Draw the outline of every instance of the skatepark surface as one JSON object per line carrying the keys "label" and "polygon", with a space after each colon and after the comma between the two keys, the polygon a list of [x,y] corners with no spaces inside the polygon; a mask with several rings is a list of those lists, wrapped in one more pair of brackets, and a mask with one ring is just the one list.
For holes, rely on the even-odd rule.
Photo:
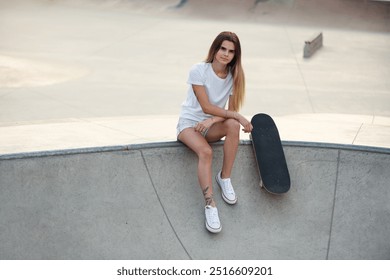
{"label": "skatepark surface", "polygon": [[[0,1],[0,156],[0,259],[390,259],[390,72],[390,3],[383,1],[336,0],[328,1],[280,0],[258,1],[216,1],[66,0]],[[219,234],[208,233],[204,225],[203,200],[197,181],[195,155],[175,139],[175,126],[181,103],[185,99],[187,74],[191,65],[204,59],[212,40],[222,30],[232,30],[239,35],[243,49],[243,63],[246,75],[247,99],[241,112],[249,118],[260,111],[273,116],[281,134],[292,181],[291,192],[281,196],[270,195],[258,187],[259,179],[249,136],[243,133],[232,177],[239,200],[236,206],[228,206],[223,202],[216,184],[214,189],[223,229]],[[302,58],[304,42],[320,32],[324,34],[324,45],[309,59]],[[214,175],[221,167],[223,141],[214,144]]]}

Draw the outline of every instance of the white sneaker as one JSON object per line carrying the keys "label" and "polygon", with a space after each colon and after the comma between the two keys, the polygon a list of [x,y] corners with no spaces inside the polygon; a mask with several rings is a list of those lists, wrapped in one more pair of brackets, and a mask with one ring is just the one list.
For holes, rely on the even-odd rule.
{"label": "white sneaker", "polygon": [[219,172],[216,176],[216,181],[220,187],[222,191],[222,197],[226,203],[231,204],[235,204],[237,201],[237,197],[232,186],[230,178],[221,179],[221,172]]}
{"label": "white sneaker", "polygon": [[222,227],[219,220],[218,211],[216,207],[213,207],[209,205],[205,206],[205,214],[206,220],[205,222],[207,230],[208,230],[213,233],[217,233],[221,231]]}

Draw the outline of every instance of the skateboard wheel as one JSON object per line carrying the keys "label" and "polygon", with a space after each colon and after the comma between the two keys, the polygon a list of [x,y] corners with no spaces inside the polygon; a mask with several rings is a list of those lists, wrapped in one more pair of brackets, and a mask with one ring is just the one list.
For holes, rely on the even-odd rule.
{"label": "skateboard wheel", "polygon": [[260,180],[259,184],[260,188],[264,188],[264,185],[262,180]]}

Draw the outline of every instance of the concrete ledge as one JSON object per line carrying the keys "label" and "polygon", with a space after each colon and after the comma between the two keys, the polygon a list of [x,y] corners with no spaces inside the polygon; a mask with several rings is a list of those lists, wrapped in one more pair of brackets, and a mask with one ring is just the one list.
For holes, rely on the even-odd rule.
{"label": "concrete ledge", "polygon": [[317,50],[323,46],[323,37],[322,32],[321,32],[310,40],[306,41],[305,42],[304,50],[303,53],[303,57],[306,58],[310,58]]}
{"label": "concrete ledge", "polygon": [[[156,143],[9,155],[0,159],[0,259],[390,259],[390,247],[387,238],[390,234],[390,207],[388,203],[390,196],[390,149],[357,146],[295,142],[283,142],[292,181],[291,191],[283,196],[273,196],[258,187],[259,178],[250,141],[241,141],[232,178],[240,202],[233,207],[225,204],[219,195],[219,189],[214,189],[224,231],[217,235],[209,234],[204,227],[203,201],[196,174],[196,156],[179,142],[173,142]],[[214,174],[220,169],[223,153],[222,141],[213,145],[214,154],[213,169]]]}
{"label": "concrete ledge", "polygon": [[[31,152],[14,153],[6,154],[0,154],[0,160],[5,160],[29,158],[42,157],[56,156],[78,154],[98,153],[105,152],[125,151],[132,150],[140,150],[145,149],[160,148],[183,147],[184,145],[177,141],[166,141],[164,142],[155,142],[123,145],[94,147],[54,150]],[[381,153],[386,154],[390,154],[390,148],[367,146],[342,144],[299,141],[282,141],[282,145],[285,147],[300,147],[334,149],[339,149],[356,151]],[[251,140],[240,140],[240,145],[252,145]],[[223,145],[223,140],[212,144],[214,146]]]}

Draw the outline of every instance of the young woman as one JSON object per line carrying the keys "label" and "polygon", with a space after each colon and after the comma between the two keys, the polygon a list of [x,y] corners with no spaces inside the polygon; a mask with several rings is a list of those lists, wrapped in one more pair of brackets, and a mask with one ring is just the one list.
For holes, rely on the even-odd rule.
{"label": "young woman", "polygon": [[209,143],[218,141],[225,136],[223,149],[224,153],[222,169],[216,176],[216,181],[221,189],[222,198],[229,204],[235,204],[237,200],[230,178],[239,143],[240,127],[247,133],[251,132],[252,126],[250,122],[238,112],[244,100],[245,88],[245,78],[241,63],[241,48],[239,39],[235,33],[229,32],[222,32],[216,37],[211,46],[205,62],[196,64],[191,68],[187,82],[189,86],[186,99],[182,106],[177,128],[177,138],[198,155],[198,177],[200,186],[203,192],[205,203],[206,228],[211,232],[216,233],[222,229],[213,195],[212,180],[212,149]]}

